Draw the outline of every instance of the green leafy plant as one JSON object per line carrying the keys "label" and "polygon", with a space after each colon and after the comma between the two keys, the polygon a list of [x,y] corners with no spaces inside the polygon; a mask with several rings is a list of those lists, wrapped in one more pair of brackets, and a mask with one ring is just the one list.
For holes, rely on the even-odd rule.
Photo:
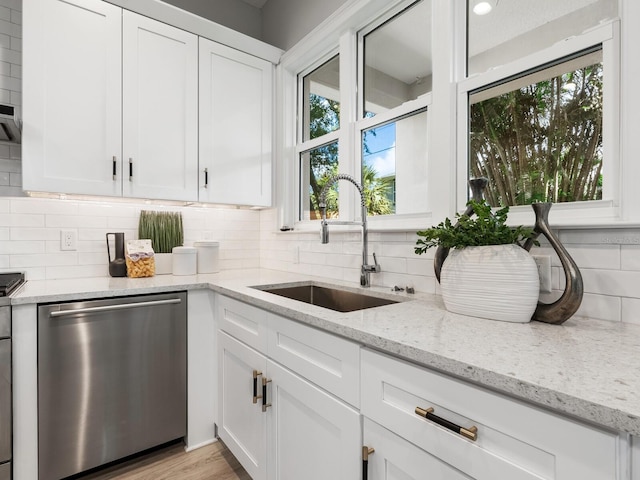
{"label": "green leafy plant", "polygon": [[152,243],[152,247],[155,253],[171,253],[174,247],[183,245],[184,239],[182,217],[180,212],[167,212],[147,211],[143,210],[140,214],[138,230],[138,239],[151,239]]}
{"label": "green leafy plant", "polygon": [[[528,239],[534,239],[536,235],[533,229],[521,226],[511,227],[506,224],[509,207],[505,206],[493,213],[490,205],[485,201],[479,202],[471,200],[466,204],[473,209],[474,216],[462,214],[456,214],[457,224],[455,224],[448,218],[436,226],[417,232],[419,238],[416,243],[415,254],[425,253],[429,248],[441,246],[445,248],[463,248],[469,246],[481,246],[517,243],[518,244]],[[540,244],[534,240],[534,244]]]}

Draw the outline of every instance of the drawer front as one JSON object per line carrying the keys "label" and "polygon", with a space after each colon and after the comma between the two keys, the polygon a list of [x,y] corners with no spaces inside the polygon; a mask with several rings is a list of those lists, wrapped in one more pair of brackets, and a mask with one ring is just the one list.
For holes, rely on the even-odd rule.
{"label": "drawer front", "polygon": [[[510,398],[391,357],[363,349],[362,354],[361,395],[361,410],[363,414],[471,477],[479,480],[511,479],[553,479],[616,480],[618,435],[614,433],[597,429]],[[477,427],[477,440],[472,441],[415,413],[416,407],[434,409],[433,414],[466,428]]]}
{"label": "drawer front", "polygon": [[266,331],[267,325],[267,312],[258,308],[231,298],[220,295],[218,298],[217,316],[218,328],[246,344],[259,351],[265,354],[267,339]]}
{"label": "drawer front", "polygon": [[0,338],[9,337],[11,336],[11,306],[2,306],[0,309]]}
{"label": "drawer front", "polygon": [[269,314],[268,319],[268,356],[283,365],[294,371],[303,377],[354,406],[359,407],[359,386],[360,348],[358,344],[280,316]]}

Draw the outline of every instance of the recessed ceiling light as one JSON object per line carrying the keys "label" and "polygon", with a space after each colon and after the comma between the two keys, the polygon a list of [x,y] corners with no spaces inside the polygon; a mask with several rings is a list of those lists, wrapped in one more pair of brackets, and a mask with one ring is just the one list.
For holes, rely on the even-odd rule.
{"label": "recessed ceiling light", "polygon": [[494,7],[495,7],[496,3],[494,0],[480,0],[476,1],[473,7],[473,12],[478,15],[485,15],[491,12]]}

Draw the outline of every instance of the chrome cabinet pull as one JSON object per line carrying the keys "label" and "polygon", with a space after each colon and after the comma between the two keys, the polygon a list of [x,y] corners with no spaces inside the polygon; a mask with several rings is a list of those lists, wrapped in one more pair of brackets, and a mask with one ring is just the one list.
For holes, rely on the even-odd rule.
{"label": "chrome cabinet pull", "polygon": [[208,188],[208,168],[205,168],[204,170],[205,180],[204,184],[204,188]]}
{"label": "chrome cabinet pull", "polygon": [[371,447],[366,446],[362,446],[362,459],[363,465],[362,476],[362,480],[368,480],[368,457],[375,452],[375,449]]}
{"label": "chrome cabinet pull", "polygon": [[256,404],[258,399],[262,398],[262,395],[258,395],[258,377],[262,375],[262,372],[254,369],[253,372],[253,404]]}
{"label": "chrome cabinet pull", "polygon": [[267,384],[272,382],[271,381],[273,380],[269,380],[264,377],[262,379],[262,412],[266,412],[268,407],[271,407],[272,405],[271,403],[267,403]]}
{"label": "chrome cabinet pull", "polygon": [[416,414],[450,430],[460,435],[473,441],[476,441],[477,437],[477,427],[473,426],[465,428],[455,424],[434,414],[434,408],[432,407],[425,409],[416,406],[415,411]]}
{"label": "chrome cabinet pull", "polygon": [[131,157],[129,159],[129,181],[131,182],[133,181],[132,176],[133,178],[133,161]]}
{"label": "chrome cabinet pull", "polygon": [[114,181],[117,179],[117,160],[116,156],[113,156],[112,159],[112,177]]}

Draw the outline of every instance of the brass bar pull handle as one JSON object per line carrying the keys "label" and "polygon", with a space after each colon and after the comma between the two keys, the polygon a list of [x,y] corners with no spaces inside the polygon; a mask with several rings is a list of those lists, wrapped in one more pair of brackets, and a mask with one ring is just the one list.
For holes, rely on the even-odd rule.
{"label": "brass bar pull handle", "polygon": [[112,159],[112,177],[114,181],[117,179],[117,160],[116,156],[113,156]]}
{"label": "brass bar pull handle", "polygon": [[475,442],[477,438],[477,427],[473,426],[466,428],[462,427],[434,414],[433,415],[434,408],[430,407],[426,409],[420,407],[416,407],[414,412],[418,415],[463,436]]}
{"label": "brass bar pull handle", "polygon": [[204,171],[205,179],[204,184],[204,188],[208,188],[208,168],[205,168]]}
{"label": "brass bar pull handle", "polygon": [[129,180],[130,182],[134,180],[132,178],[133,176],[133,159],[131,158],[129,158]]}
{"label": "brass bar pull handle", "polygon": [[368,457],[375,452],[375,449],[371,447],[366,446],[362,446],[362,459],[363,465],[362,476],[362,480],[368,480]]}
{"label": "brass bar pull handle", "polygon": [[272,405],[271,403],[267,403],[267,384],[271,382],[273,380],[269,380],[263,377],[262,380],[262,412],[266,412],[268,407],[271,407]]}
{"label": "brass bar pull handle", "polygon": [[258,395],[258,377],[262,375],[262,372],[257,370],[253,370],[253,404],[256,404],[258,399],[263,397],[260,395]]}

